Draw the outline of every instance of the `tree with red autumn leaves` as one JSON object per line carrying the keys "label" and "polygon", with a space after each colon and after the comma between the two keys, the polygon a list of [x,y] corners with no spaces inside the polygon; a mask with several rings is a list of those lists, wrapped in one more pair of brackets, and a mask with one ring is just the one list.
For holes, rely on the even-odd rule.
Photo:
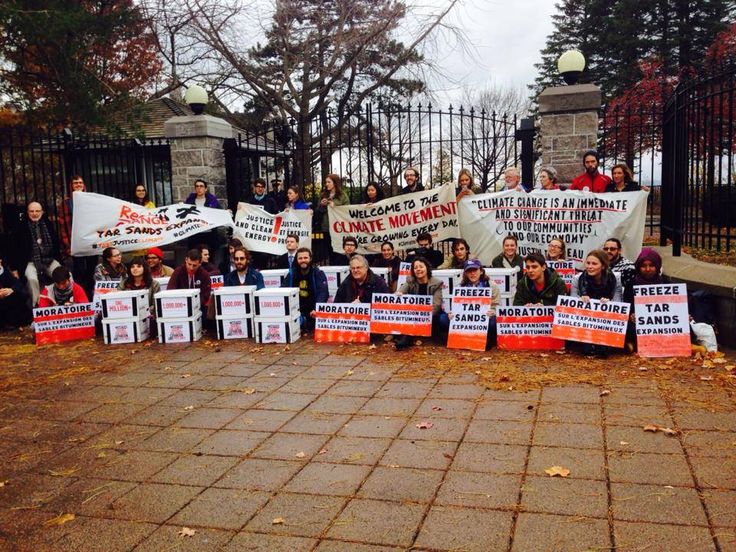
{"label": "tree with red autumn leaves", "polygon": [[28,123],[47,126],[72,125],[79,127],[105,125],[110,115],[132,100],[143,97],[147,86],[162,68],[156,53],[154,38],[146,21],[132,0],[79,0],[70,2],[63,0],[6,0],[0,4],[0,92],[7,100],[5,105],[23,114]]}

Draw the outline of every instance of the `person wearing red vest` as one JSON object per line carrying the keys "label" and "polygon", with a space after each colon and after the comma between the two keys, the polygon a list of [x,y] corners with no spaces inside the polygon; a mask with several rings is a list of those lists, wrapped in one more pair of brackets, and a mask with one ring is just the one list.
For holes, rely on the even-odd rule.
{"label": "person wearing red vest", "polygon": [[604,193],[609,183],[611,183],[611,178],[603,174],[598,171],[599,161],[599,155],[597,151],[591,149],[584,152],[583,157],[583,164],[585,168],[585,172],[575,177],[567,190],[583,190],[586,188],[590,191],[596,193]]}

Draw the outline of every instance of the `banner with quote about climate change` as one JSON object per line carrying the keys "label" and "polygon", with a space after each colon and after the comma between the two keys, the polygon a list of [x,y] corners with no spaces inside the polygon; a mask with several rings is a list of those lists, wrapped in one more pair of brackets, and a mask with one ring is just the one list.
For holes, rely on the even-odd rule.
{"label": "banner with quote about climate change", "polygon": [[468,242],[472,253],[487,264],[502,251],[503,238],[512,233],[518,240],[518,252],[522,257],[533,251],[545,252],[550,239],[557,237],[565,241],[567,248],[567,259],[575,261],[576,266],[581,268],[585,255],[591,250],[601,248],[606,239],[615,237],[622,241],[624,255],[635,260],[640,252],[644,231],[648,193],[644,191],[602,194],[578,191],[545,191],[537,190],[527,193],[512,190],[498,193],[475,195],[463,198],[458,204],[458,216],[461,234]]}
{"label": "banner with quote about climate change", "polygon": [[249,250],[279,255],[286,254],[286,237],[290,234],[297,234],[299,238],[299,246],[311,248],[311,234],[312,210],[297,210],[291,209],[274,215],[267,212],[258,206],[240,202],[235,216],[234,235],[241,240],[245,248]]}

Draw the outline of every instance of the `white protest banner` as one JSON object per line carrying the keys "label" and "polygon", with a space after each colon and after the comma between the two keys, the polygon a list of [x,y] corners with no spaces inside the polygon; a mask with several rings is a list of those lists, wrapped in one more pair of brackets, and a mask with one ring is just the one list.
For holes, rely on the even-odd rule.
{"label": "white protest banner", "polygon": [[357,237],[359,254],[379,253],[382,242],[386,240],[393,242],[396,251],[416,248],[416,237],[420,234],[426,232],[430,233],[434,242],[459,236],[454,185],[447,184],[437,188],[393,197],[371,204],[336,206],[328,206],[328,212],[332,245],[335,251],[342,251],[342,240],[344,236]]}
{"label": "white protest banner", "polygon": [[453,290],[452,305],[452,317],[450,323],[447,345],[448,348],[455,348],[482,351],[486,349],[487,336],[490,318],[487,313],[492,303],[492,288],[458,287]]}
{"label": "white protest banner", "polygon": [[554,312],[554,318],[551,336],[560,339],[620,348],[624,345],[630,307],[628,303],[608,301],[608,302],[592,299],[587,302],[575,297],[559,296]]}
{"label": "white protest banner", "polygon": [[430,336],[432,328],[432,296],[408,295],[378,294],[374,293],[371,305],[371,333],[388,334],[399,334],[419,336]]}
{"label": "white protest banner", "polygon": [[70,305],[35,308],[33,312],[33,324],[36,344],[39,345],[92,338],[95,336],[95,315],[92,303],[82,303]]}
{"label": "white protest banner", "polygon": [[564,282],[569,292],[571,288],[574,278],[577,273],[575,266],[575,261],[569,260],[564,260],[554,261],[548,260],[546,263],[548,268],[557,272]]}
{"label": "white protest banner", "polygon": [[638,354],[643,357],[661,357],[690,356],[691,350],[689,316],[686,284],[662,284],[654,285],[634,286],[637,345]]}
{"label": "white protest banner", "polygon": [[518,253],[523,257],[533,251],[546,251],[548,242],[555,237],[563,238],[567,246],[567,259],[575,261],[576,267],[581,268],[584,257],[591,250],[600,248],[606,239],[613,236],[621,240],[626,257],[636,258],[641,250],[646,214],[647,192],[625,192],[614,194],[596,194],[579,191],[549,191],[535,190],[529,193],[513,190],[489,194],[479,194],[466,197],[458,204],[458,215],[461,233],[469,243],[471,251],[487,264],[502,251],[502,243],[505,236],[512,234],[518,238]]}
{"label": "white protest banner", "polygon": [[355,303],[316,303],[314,342],[321,343],[337,342],[370,343],[371,304]]}
{"label": "white protest banner", "polygon": [[75,192],[73,197],[74,205],[74,215],[72,225],[71,255],[99,255],[105,247],[114,247],[124,252],[160,246],[181,240],[190,236],[224,226],[232,227],[233,223],[229,212],[225,210],[203,207],[181,203],[150,209],[131,203],[107,196],[88,192]]}
{"label": "white protest banner", "polygon": [[550,306],[510,306],[497,308],[497,344],[499,349],[512,350],[557,350],[564,349],[564,340],[551,337],[555,306]]}
{"label": "white protest banner", "polygon": [[299,238],[299,246],[311,248],[311,236],[312,210],[290,209],[274,215],[267,212],[258,206],[240,202],[235,216],[234,229],[235,236],[243,242],[244,247],[250,251],[255,251],[279,255],[286,254],[286,237],[290,234],[297,234]]}

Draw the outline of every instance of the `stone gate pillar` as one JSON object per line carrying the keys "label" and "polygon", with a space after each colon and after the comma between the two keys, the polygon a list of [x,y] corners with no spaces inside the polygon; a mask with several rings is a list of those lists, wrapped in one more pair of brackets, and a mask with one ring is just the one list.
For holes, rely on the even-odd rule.
{"label": "stone gate pillar", "polygon": [[548,87],[538,97],[539,134],[542,156],[542,166],[551,166],[557,170],[559,184],[568,185],[574,177],[583,171],[581,155],[586,149],[596,149],[598,136],[599,110],[601,106],[601,92],[598,86],[591,84],[581,84],[568,86]]}
{"label": "stone gate pillar", "polygon": [[225,163],[223,148],[224,139],[233,138],[233,128],[226,120],[204,114],[200,115],[176,116],[164,122],[164,132],[171,144],[173,202],[184,201],[193,190],[194,180],[200,178],[209,183],[209,192],[217,196],[223,207],[227,207]]}

